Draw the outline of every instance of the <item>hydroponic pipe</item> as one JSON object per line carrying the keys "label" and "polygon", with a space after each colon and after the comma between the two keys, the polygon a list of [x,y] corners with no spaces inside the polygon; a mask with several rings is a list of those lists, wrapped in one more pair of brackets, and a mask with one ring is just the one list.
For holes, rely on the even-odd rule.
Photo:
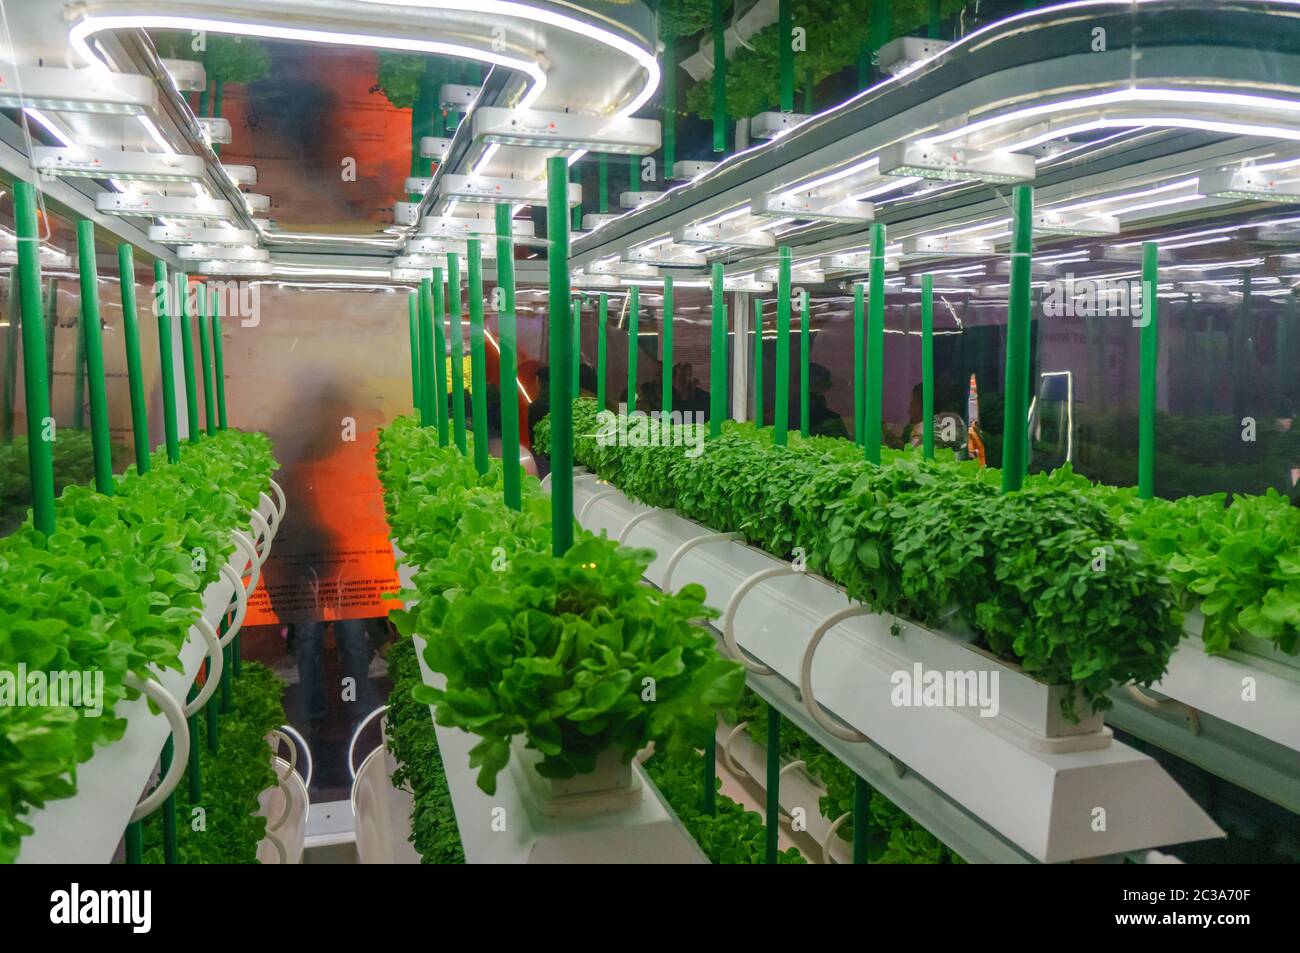
{"label": "hydroponic pipe", "polygon": [[96,488],[101,494],[113,496],[113,478],[103,355],[102,328],[98,299],[97,264],[95,254],[94,223],[84,219],[77,222],[77,236],[81,307],[81,324],[87,372],[91,419],[91,437]]}
{"label": "hydroponic pipe", "polygon": [[418,412],[421,405],[420,390],[420,383],[418,293],[414,292],[408,294],[408,326],[410,341],[411,382],[412,396],[412,412]]}
{"label": "hydroponic pipe", "polygon": [[570,313],[569,242],[567,211],[567,159],[563,155],[547,159],[548,197],[547,228],[549,285],[548,290],[551,435],[551,508],[552,550],[554,555],[563,556],[572,545],[574,532],[573,481],[572,358],[574,350],[573,329]]}
{"label": "hydroponic pipe", "polygon": [[853,826],[852,849],[852,859],[855,864],[868,864],[868,835],[870,827],[870,788],[866,781],[855,773],[854,780],[852,814]]}
{"label": "hydroponic pipe", "polygon": [[17,240],[24,383],[28,439],[29,476],[33,505],[33,526],[47,536],[55,532],[54,484],[52,455],[51,426],[49,385],[45,361],[46,345],[39,262],[39,237],[36,224],[34,191],[30,183],[19,181],[14,183],[15,221]]}
{"label": "hydroponic pipe", "polygon": [[715,261],[712,266],[711,296],[712,300],[710,375],[710,399],[709,432],[711,437],[719,437],[723,420],[727,417],[727,317],[724,290],[724,273],[722,261]]}
{"label": "hydroponic pipe", "polygon": [[214,293],[210,300],[210,332],[212,337],[213,359],[213,370],[218,418],[218,429],[224,431],[228,426],[224,373],[223,343],[218,301],[218,296]]}
{"label": "hydroponic pipe", "polygon": [[419,360],[421,380],[420,387],[420,421],[423,426],[434,426],[436,422],[433,399],[433,371],[434,359],[431,277],[421,278],[418,303],[420,356]]}
{"label": "hydroponic pipe", "polygon": [[879,464],[881,457],[881,447],[883,440],[883,415],[882,410],[883,388],[884,302],[884,275],[886,234],[884,225],[876,222],[871,229],[871,254],[867,302],[868,314],[866,341],[866,371],[864,387],[864,453],[867,461]]}
{"label": "hydroponic pipe", "polygon": [[716,154],[725,152],[727,139],[726,76],[725,27],[723,16],[723,0],[712,0],[711,11],[713,50],[713,115],[712,120],[713,150]]}
{"label": "hydroponic pipe", "polygon": [[775,388],[773,443],[779,446],[786,446],[789,411],[789,364],[791,251],[788,246],[781,246],[778,251],[777,338],[776,345]]}
{"label": "hydroponic pipe", "polygon": [[151,467],[148,424],[148,414],[144,391],[142,363],[136,302],[133,255],[133,247],[128,243],[124,242],[118,246],[119,282],[123,316],[123,333],[130,403],[132,415],[134,452],[137,473],[143,474],[149,472]]}
{"label": "hydroponic pipe", "polygon": [[754,420],[756,427],[764,427],[764,416],[763,345],[762,328],[763,306],[761,300],[756,299],[754,303],[754,333],[755,337],[754,352]]}
{"label": "hydroponic pipe", "polygon": [[154,263],[154,291],[159,343],[165,440],[169,462],[176,463],[179,459],[178,409],[176,404],[175,371],[172,328],[168,305],[168,299],[171,286],[165,263],[157,259]]}
{"label": "hydroponic pipe", "polygon": [[1027,466],[1027,447],[1028,437],[1027,414],[1028,395],[1033,194],[1030,186],[1016,186],[1013,192],[1013,230],[1011,251],[1006,366],[1004,390],[1004,419],[1002,465],[1002,491],[1007,492],[1021,489]]}
{"label": "hydroponic pipe", "polygon": [[639,324],[640,310],[639,287],[635,285],[630,287],[628,309],[628,334],[627,357],[628,374],[626,412],[631,415],[637,407],[636,393],[638,362]]}
{"label": "hydroponic pipe", "polygon": [[922,437],[923,455],[925,459],[934,459],[934,374],[933,351],[933,277],[926,273],[922,278],[921,311],[922,339],[921,367],[922,373]]}
{"label": "hydroponic pipe", "polygon": [[209,323],[207,291],[206,286],[202,284],[198,286],[196,297],[197,305],[196,318],[199,330],[200,356],[200,374],[203,385],[206,432],[210,436],[217,432],[216,417],[216,404],[213,377],[211,373],[213,361],[211,335]]}
{"label": "hydroponic pipe", "polygon": [[482,253],[480,240],[475,238],[467,241],[468,293],[470,336],[472,421],[474,437],[474,457],[476,470],[480,475],[487,474],[489,467],[487,416],[486,402],[487,398],[485,342],[483,318]]}
{"label": "hydroponic pipe", "polygon": [[183,374],[185,383],[188,437],[189,443],[199,443],[200,437],[192,321],[192,315],[189,300],[188,276],[184,272],[177,274],[177,285],[180,296],[180,325],[182,349]]}
{"label": "hydroponic pipe", "polygon": [[765,864],[778,864],[778,842],[780,807],[780,782],[781,778],[780,737],[779,733],[781,716],[775,705],[769,704],[767,713],[765,805],[766,809],[765,838]]}
{"label": "hydroponic pipe", "polygon": [[461,297],[459,256],[455,253],[447,253],[447,277],[450,348],[453,433],[456,445],[463,455],[467,452],[466,427],[464,404],[462,302]]}
{"label": "hydroponic pipe", "polygon": [[439,436],[439,445],[444,447],[450,445],[446,364],[447,360],[447,347],[444,327],[445,311],[443,276],[441,268],[432,268],[433,344],[434,353],[433,362],[434,388],[432,393],[436,401],[435,413]]}
{"label": "hydroponic pipe", "polygon": [[607,345],[608,294],[600,293],[598,299],[597,348],[597,403],[599,411],[606,409],[606,369]]}
{"label": "hydroponic pipe", "polygon": [[808,293],[804,291],[801,296],[800,328],[801,332],[800,345],[800,435],[807,437],[810,433],[810,344],[811,338],[810,315],[810,301]]}
{"label": "hydroponic pipe", "polygon": [[1157,287],[1158,281],[1158,245],[1149,241],[1142,245],[1142,322],[1140,336],[1139,452],[1138,457],[1138,496],[1142,499],[1151,499],[1154,495],[1155,471],[1155,416],[1157,391],[1158,341],[1157,311],[1158,307]]}
{"label": "hydroponic pipe", "polygon": [[863,446],[866,432],[864,419],[865,411],[865,314],[864,287],[862,282],[854,283],[853,308],[853,373],[855,420],[854,431],[855,441],[859,446]]}
{"label": "hydroponic pipe", "polygon": [[672,390],[674,335],[674,287],[672,275],[664,275],[663,299],[662,349],[663,353],[662,374],[661,419],[667,419],[672,412],[673,394]]}
{"label": "hydroponic pipe", "polygon": [[499,203],[496,207],[497,259],[498,286],[501,290],[501,302],[498,318],[500,361],[499,377],[502,437],[503,483],[503,497],[507,506],[517,510],[521,508],[521,492],[517,379],[517,337],[515,307],[514,254],[511,228],[511,205]]}

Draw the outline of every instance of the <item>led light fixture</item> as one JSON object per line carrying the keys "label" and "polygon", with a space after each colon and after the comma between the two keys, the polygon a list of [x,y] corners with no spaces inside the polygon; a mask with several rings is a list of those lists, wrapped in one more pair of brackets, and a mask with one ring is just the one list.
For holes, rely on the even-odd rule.
{"label": "led light fixture", "polygon": [[613,260],[591,262],[585,269],[588,273],[595,275],[611,275],[623,277],[656,278],[661,277],[660,269],[650,265]]}
{"label": "led light fixture", "polygon": [[32,165],[41,175],[156,182],[187,182],[202,181],[206,166],[202,158],[194,156],[84,149],[75,147],[55,147],[33,146],[31,154]]}
{"label": "led light fixture", "polygon": [[695,179],[705,174],[718,166],[718,162],[690,160],[679,160],[673,163],[669,178],[672,180],[687,181]]}
{"label": "led light fixture", "polygon": [[578,272],[571,274],[570,283],[573,288],[594,289],[618,289],[622,287],[622,283],[619,277],[611,275],[591,275]]}
{"label": "led light fixture", "polygon": [[921,143],[895,143],[881,150],[878,158],[880,175],[909,176],[946,181],[979,181],[994,184],[1005,184],[1032,181],[1035,175],[1035,164],[1033,156],[1010,153],[988,152],[952,146]]}
{"label": "led light fixture", "polygon": [[740,248],[765,250],[776,248],[775,236],[770,231],[754,230],[745,231],[727,230],[724,223],[719,225],[706,225],[698,224],[683,226],[673,232],[673,240],[681,244],[696,245],[723,245]]}
{"label": "led light fixture", "polygon": [[771,293],[775,287],[774,283],[770,281],[758,281],[749,276],[742,276],[728,277],[724,276],[724,289],[729,291],[755,293]]}
{"label": "led light fixture", "polygon": [[646,155],[660,148],[660,124],[657,120],[587,116],[571,113],[527,110],[496,107],[480,107],[473,113],[472,128],[474,141],[507,145],[570,150],[585,149],[591,152],[631,155]]}
{"label": "led light fixture", "polygon": [[451,147],[451,139],[442,137],[422,137],[420,141],[420,154],[422,158],[426,158],[441,162],[445,161]]}
{"label": "led light fixture", "polygon": [[[1143,259],[1143,253],[1142,242],[1122,245],[1094,246],[1091,250],[1091,261],[1099,261],[1130,263],[1141,263]],[[1158,247],[1157,252],[1157,263],[1162,264],[1169,264],[1175,261],[1174,253]]]}
{"label": "led light fixture", "polygon": [[223,164],[222,168],[230,179],[238,186],[250,186],[257,184],[257,172],[255,167],[251,165],[235,165]]}
{"label": "led light fixture", "polygon": [[[870,252],[860,252],[858,253],[840,253],[821,258],[821,267],[823,271],[835,273],[868,271],[870,267]],[[896,272],[900,269],[900,264],[897,258],[885,257],[884,268],[885,273]]]}
{"label": "led light fixture", "polygon": [[403,192],[409,194],[424,194],[432,187],[433,177],[408,177],[404,179]]}
{"label": "led light fixture", "polygon": [[243,193],[243,198],[247,209],[250,213],[269,210],[270,206],[270,198],[268,195],[256,193]]}
{"label": "led light fixture", "polygon": [[0,63],[0,108],[20,109],[25,108],[66,112],[83,112],[131,115],[143,114],[157,106],[155,85],[148,77],[91,69],[71,69],[27,66],[17,67],[12,63]]}
{"label": "led light fixture", "polygon": [[415,202],[398,201],[394,205],[394,224],[404,226],[416,225],[420,218],[419,211],[421,203]]}
{"label": "led light fixture", "polygon": [[876,63],[883,70],[895,76],[908,72],[924,61],[931,58],[950,46],[951,42],[938,39],[905,36],[895,38],[881,47],[876,54]]}
{"label": "led light fixture", "polygon": [[808,114],[768,111],[757,114],[750,119],[749,130],[751,138],[758,139],[773,139],[787,132],[810,118]]}
{"label": "led light fixture", "polygon": [[633,263],[647,264],[665,267],[703,267],[708,264],[706,256],[690,248],[668,242],[664,242],[653,246],[634,247],[625,251],[622,256],[623,260]]}
{"label": "led light fixture", "polygon": [[268,276],[273,274],[274,266],[268,261],[250,261],[221,259],[200,261],[196,264],[199,275],[212,276],[234,276],[238,277],[255,276]]}
{"label": "led light fixture", "polygon": [[[822,283],[826,280],[825,273],[820,270],[808,267],[804,267],[791,270],[791,282],[815,283]],[[758,273],[758,277],[764,282],[779,282],[779,269],[776,265],[761,269]]]}
{"label": "led light fixture", "polygon": [[478,86],[459,84],[445,84],[440,88],[439,95],[440,107],[447,111],[466,112],[473,106],[481,92],[482,87]]}
{"label": "led light fixture", "polygon": [[[41,268],[70,268],[72,264],[71,257],[66,253],[42,244],[38,251]],[[0,250],[0,265],[18,265],[18,250],[14,247]]]}
{"label": "led light fixture", "polygon": [[[495,221],[490,218],[475,218],[440,216],[427,216],[421,221],[418,233],[420,237],[456,239],[465,239],[471,237],[480,237],[486,249],[489,239],[495,238]],[[532,238],[535,232],[534,225],[531,219],[512,219],[511,224],[512,235],[516,238]]]}
{"label": "led light fixture", "polygon": [[196,244],[209,245],[235,245],[246,246],[255,244],[257,240],[256,232],[248,229],[196,226],[167,224],[150,226],[148,230],[149,239],[161,244],[180,245]]}
{"label": "led light fixture", "polygon": [[924,256],[953,257],[994,255],[996,251],[995,245],[992,241],[954,238],[943,236],[918,236],[902,240],[902,255],[907,256]]}
{"label": "led light fixture", "polygon": [[194,60],[184,60],[163,58],[161,62],[177,89],[182,92],[201,92],[207,87],[206,72],[201,62]]}
{"label": "led light fixture", "polygon": [[648,205],[662,198],[665,193],[661,191],[626,191],[620,193],[619,200],[620,207],[627,209],[633,209]]}
{"label": "led light fixture", "polygon": [[96,196],[96,209],[101,212],[123,216],[196,220],[230,220],[235,218],[235,211],[230,202],[224,200],[189,196],[165,196],[125,192],[119,193],[103,192]]}
{"label": "led light fixture", "polygon": [[199,117],[198,121],[203,137],[208,144],[228,144],[232,142],[232,128],[228,120],[220,117]]}
{"label": "led light fixture", "polygon": [[[547,184],[541,181],[462,175],[446,175],[440,179],[439,194],[443,197],[463,202],[484,203],[517,203],[542,205],[547,203]],[[567,203],[570,207],[579,204],[582,199],[581,185],[577,183],[567,183]]]}
{"label": "led light fixture", "polygon": [[390,271],[390,278],[395,281],[419,282],[424,278],[429,277],[427,270],[393,267]]}
{"label": "led light fixture", "polygon": [[1283,178],[1272,173],[1257,171],[1251,168],[1240,168],[1207,173],[1200,176],[1197,188],[1198,195],[1206,197],[1292,204],[1300,202],[1300,178]]}
{"label": "led light fixture", "polygon": [[252,262],[264,262],[269,260],[269,252],[265,249],[246,245],[240,246],[227,246],[211,244],[180,245],[176,251],[178,258],[185,260],[202,260]]}
{"label": "led light fixture", "polygon": [[828,199],[805,193],[760,195],[752,204],[751,211],[753,215],[778,218],[794,218],[802,220],[849,224],[866,223],[874,220],[874,205],[869,202],[840,197]]}
{"label": "led light fixture", "polygon": [[1033,214],[1032,231],[1035,236],[1054,236],[1077,237],[1110,236],[1120,234],[1120,224],[1118,218],[1107,215],[1083,215],[1066,211],[1043,210]]}
{"label": "led light fixture", "polygon": [[611,222],[620,217],[618,214],[608,213],[585,213],[582,218],[582,228],[591,231]]}
{"label": "led light fixture", "polygon": [[397,269],[422,271],[424,277],[428,277],[428,272],[434,267],[445,267],[445,258],[438,255],[410,254],[396,256],[391,260],[392,267]]}

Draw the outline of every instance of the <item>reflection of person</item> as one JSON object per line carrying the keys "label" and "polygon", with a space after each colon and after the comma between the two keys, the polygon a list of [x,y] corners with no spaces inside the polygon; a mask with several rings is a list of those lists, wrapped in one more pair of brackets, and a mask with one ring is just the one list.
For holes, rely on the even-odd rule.
{"label": "reflection of person", "polygon": [[[375,703],[368,676],[370,652],[365,623],[361,618],[333,621],[333,632],[344,676],[353,680],[353,691],[345,694],[341,685],[339,694],[354,720],[373,710]],[[295,638],[301,690],[307,718],[313,725],[326,717],[329,707],[325,684],[324,645],[326,623],[322,620],[295,624]]]}
{"label": "reflection of person", "polygon": [[673,410],[685,413],[699,413],[707,416],[710,409],[710,393],[701,387],[691,364],[685,361],[674,364],[672,374]]}
{"label": "reflection of person", "polygon": [[831,409],[828,402],[827,394],[832,382],[831,375],[828,368],[818,363],[811,363],[809,367],[809,433],[815,435],[847,437],[848,432],[842,417]]}
{"label": "reflection of person", "polygon": [[908,421],[903,431],[902,446],[922,447],[923,442],[923,431],[922,424],[924,412],[923,384],[917,383],[913,388],[909,402]]}

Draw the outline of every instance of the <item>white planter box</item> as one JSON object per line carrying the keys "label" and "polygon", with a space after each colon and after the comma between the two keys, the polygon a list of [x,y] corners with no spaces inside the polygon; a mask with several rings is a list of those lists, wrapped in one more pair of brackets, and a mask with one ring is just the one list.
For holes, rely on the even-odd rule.
{"label": "white planter box", "polygon": [[511,769],[522,775],[535,797],[538,810],[543,816],[577,818],[609,813],[633,808],[641,801],[641,785],[639,776],[634,774],[631,762],[624,762],[619,752],[610,748],[598,755],[595,768],[591,773],[566,779],[547,779],[538,774],[535,767],[542,759],[541,753],[526,748],[523,738],[517,736],[512,745]]}

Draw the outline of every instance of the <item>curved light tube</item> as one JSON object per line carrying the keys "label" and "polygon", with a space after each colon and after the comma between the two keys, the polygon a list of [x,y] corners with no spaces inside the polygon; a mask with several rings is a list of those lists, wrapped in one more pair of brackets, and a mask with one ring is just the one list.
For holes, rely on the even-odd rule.
{"label": "curved light tube", "polygon": [[348,747],[347,760],[350,780],[355,782],[357,774],[354,764],[354,755],[357,742],[362,731],[376,716],[384,714],[388,709],[388,705],[383,705],[374,709],[360,721],[354,730]]}

